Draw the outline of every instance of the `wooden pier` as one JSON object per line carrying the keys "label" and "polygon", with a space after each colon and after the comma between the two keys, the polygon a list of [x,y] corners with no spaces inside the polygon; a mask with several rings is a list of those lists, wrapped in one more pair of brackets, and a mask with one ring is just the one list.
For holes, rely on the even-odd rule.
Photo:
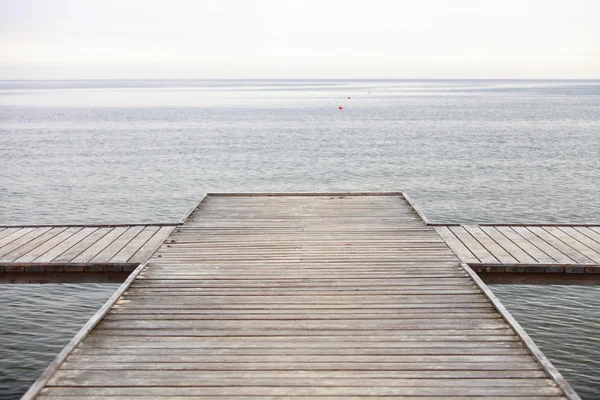
{"label": "wooden pier", "polygon": [[538,273],[563,274],[600,274],[600,225],[584,225],[494,224],[482,224],[480,225],[436,225],[435,229],[463,262],[467,263],[477,272]]}
{"label": "wooden pier", "polygon": [[579,399],[573,390],[468,265],[462,262],[433,228],[424,222],[400,193],[356,194],[208,195],[182,225],[175,228],[149,260],[137,268],[112,297],[81,330],[22,398],[26,399],[157,398],[281,399],[286,398],[352,399],[372,398],[425,399],[478,397],[538,399],[553,398]]}
{"label": "wooden pier", "polygon": [[0,274],[23,275],[67,273],[76,272],[99,273],[130,273],[140,264],[146,261],[164,241],[178,224],[157,224],[151,225],[139,224],[137,225],[48,225],[26,226],[0,226]]}
{"label": "wooden pier", "polygon": [[[33,278],[39,273],[44,273],[57,279],[61,273],[110,273],[121,272],[125,274],[122,280],[156,251],[173,230],[182,223],[167,224],[99,225],[56,225],[0,226],[0,279],[5,275]],[[564,275],[563,280],[569,275],[582,275],[581,278],[591,279],[600,277],[600,225],[481,224],[476,225],[430,224],[462,262],[466,263],[477,273],[525,273],[529,275]],[[75,275],[71,274],[65,281],[72,281]]]}

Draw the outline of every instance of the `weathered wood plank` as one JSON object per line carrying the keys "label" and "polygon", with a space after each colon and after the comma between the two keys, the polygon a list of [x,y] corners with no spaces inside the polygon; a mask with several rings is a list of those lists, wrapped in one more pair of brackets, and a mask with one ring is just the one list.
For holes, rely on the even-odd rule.
{"label": "weathered wood plank", "polygon": [[13,234],[21,229],[23,229],[19,227],[11,227],[7,228],[2,228],[2,231],[0,231],[0,247],[4,245],[9,242],[10,242],[10,238],[8,241],[4,241],[3,239],[8,236]]}
{"label": "weathered wood plank", "polygon": [[[420,274],[405,272],[398,272],[398,273],[374,270],[361,272],[346,271],[337,273],[333,271],[324,270],[318,271],[308,271],[304,273],[300,272],[289,277],[291,279],[302,279],[309,280],[323,278],[319,281],[324,283],[336,280],[336,277],[347,280],[368,282],[377,279],[402,279],[406,280],[422,278],[425,279],[437,279],[438,283],[444,280],[440,278],[453,279],[463,277],[463,275],[452,271],[448,272],[444,271],[435,271]],[[204,279],[218,282],[228,280],[231,282],[258,279],[266,283],[279,281],[273,275],[267,272],[263,273],[242,272],[238,273],[231,271],[218,275],[205,273],[196,275],[190,275],[194,272],[177,272],[173,270],[172,275],[167,271],[144,274],[139,283],[145,282],[162,280],[165,284],[171,280],[179,280],[183,281]]]}
{"label": "weathered wood plank", "polygon": [[51,262],[73,247],[88,236],[97,230],[99,228],[93,227],[85,227],[80,230],[76,233],[59,243],[33,261],[41,263]]}
{"label": "weathered wood plank", "polygon": [[1,257],[2,261],[12,262],[32,251],[38,247],[62,232],[67,228],[62,227],[60,228],[52,228],[40,235],[19,247],[11,252]]}
{"label": "weathered wood plank", "polygon": [[[322,372],[328,380],[322,379],[323,375],[320,376],[312,371],[305,371],[301,373],[291,373],[287,371],[273,371],[273,376],[269,377],[254,371],[239,371],[239,375],[224,371],[218,374],[205,371],[198,372],[197,381],[189,386],[198,387],[224,387],[229,386],[250,387],[257,386],[280,387],[335,387],[339,386],[370,387],[384,386],[393,387],[461,387],[465,388],[474,387],[540,387],[544,388],[553,387],[551,380],[542,378],[536,376],[528,377],[526,371],[524,378],[517,377],[511,378],[494,378],[494,373],[489,373],[488,377],[474,378],[466,376],[431,378],[396,378],[394,373],[364,374],[352,370],[348,371],[333,371],[329,373]],[[133,387],[142,387],[148,385],[148,377],[152,377],[151,370],[139,372],[146,372],[145,376],[140,373],[135,375],[146,377],[136,386],[137,380],[124,384],[124,378],[117,375],[118,371],[114,373],[100,370],[94,374],[91,367],[79,372],[70,370],[61,371],[60,376],[65,378],[66,386],[77,386],[67,384],[71,380],[86,378],[86,386],[112,386],[107,384],[113,378],[116,386]],[[186,380],[174,378],[174,382]],[[66,378],[72,376],[78,378]],[[160,381],[166,381],[163,377]]]}
{"label": "weathered wood plank", "polygon": [[342,386],[330,387],[315,386],[311,387],[266,387],[258,386],[240,387],[230,386],[228,387],[212,387],[188,388],[185,392],[189,395],[206,397],[211,396],[227,396],[231,395],[254,396],[271,396],[275,395],[284,396],[325,396],[329,395],[346,396],[353,395],[370,396],[377,395],[381,396],[388,395],[420,395],[437,396],[444,395],[467,396],[506,395],[542,395],[557,396],[562,393],[558,388],[552,387],[453,387],[387,387],[383,386],[371,387],[346,387]]}
{"label": "weathered wood plank", "polygon": [[[0,261],[13,261],[13,257],[11,257],[10,253],[16,250],[42,235],[52,228],[46,227],[42,227],[28,230],[28,228],[22,229],[28,232],[20,236],[14,240],[0,248]],[[6,238],[10,238],[12,236]]]}
{"label": "weathered wood plank", "polygon": [[28,252],[19,258],[14,261],[19,262],[32,262],[45,253],[51,250],[82,229],[78,227],[71,228],[67,228],[44,243],[38,246],[32,250]]}
{"label": "weathered wood plank", "polygon": [[[468,225],[463,227],[480,243],[474,243],[462,232],[461,227],[453,226],[436,226],[437,232],[447,232],[443,239],[456,251],[469,251],[476,254],[475,249],[480,249],[479,245],[485,247],[497,260],[480,261],[486,264],[493,264],[516,265],[520,263],[531,265],[535,263],[546,264],[582,264],[589,265],[600,262],[600,235],[596,236],[594,229],[600,229],[594,226],[588,227],[583,226],[519,225]],[[455,244],[456,239],[461,232],[466,243]],[[463,262],[476,263],[479,261],[466,261],[469,257],[463,257]],[[446,234],[452,229],[456,231],[456,235]]]}
{"label": "weathered wood plank", "polygon": [[125,227],[117,227],[108,232],[101,238],[94,243],[88,248],[83,252],[73,259],[73,262],[89,262],[98,255],[106,248],[125,232],[129,228]]}
{"label": "weathered wood plank", "polygon": [[[283,320],[295,321],[314,320],[339,320],[348,318],[359,323],[363,323],[369,320],[434,320],[451,318],[457,320],[466,320],[476,318],[479,320],[498,319],[500,318],[493,313],[488,312],[460,314],[456,313],[436,314],[432,313],[426,314],[414,314],[406,315],[389,312],[380,312],[374,311],[370,313],[353,312],[350,316],[341,314],[331,313],[319,313],[315,314],[307,313],[297,313],[291,312],[278,314],[274,313],[249,313],[241,315],[238,311],[234,314],[202,313],[189,313],[184,317],[188,320],[197,320],[201,321],[210,320],[256,320],[277,322]],[[179,313],[121,313],[113,314],[111,313],[104,318],[105,321],[129,321],[133,319],[158,320],[174,320],[178,318],[185,318]]]}
{"label": "weathered wood plank", "polygon": [[[543,229],[562,242],[569,246],[592,262],[600,263],[600,245],[594,246],[591,240],[573,229],[565,231],[565,228],[551,227],[543,227]],[[566,233],[571,231],[571,234]],[[596,247],[598,251],[595,250]]]}
{"label": "weathered wood plank", "polygon": [[106,227],[108,228],[100,228],[96,229],[80,240],[67,250],[62,253],[53,260],[53,262],[74,262],[76,258],[84,252],[90,247],[96,243],[107,234],[115,228]]}
{"label": "weathered wood plank", "polygon": [[270,288],[293,287],[297,288],[308,287],[312,288],[321,287],[329,288],[336,287],[387,286],[399,287],[406,286],[444,286],[475,287],[472,283],[457,275],[441,280],[425,276],[409,277],[395,277],[360,279],[353,277],[326,278],[322,279],[315,278],[291,279],[273,277],[269,280],[264,280],[260,278],[241,278],[231,281],[227,275],[224,279],[214,279],[214,277],[193,276],[189,279],[181,279],[177,277],[170,279],[152,279],[145,277],[138,278],[132,287],[186,287],[195,288],[218,287],[245,288]]}
{"label": "weathered wood plank", "polygon": [[[441,398],[445,400],[463,400],[465,396],[416,396],[394,395],[387,395],[383,396],[369,396],[368,399],[373,400],[387,400],[391,399],[400,400],[437,400]],[[541,400],[550,398],[555,399],[565,399],[560,396],[555,397],[543,396],[485,396],[485,400]],[[38,398],[48,400],[69,400],[73,399],[96,400],[105,400],[107,395],[97,396],[49,396],[43,395]],[[320,395],[318,399],[329,400],[364,400],[366,396],[326,396]],[[248,396],[237,396],[219,396],[219,400],[247,400]],[[285,400],[290,398],[284,395],[282,396],[259,396],[264,400]],[[165,396],[144,395],[143,400],[165,400]],[[169,400],[189,400],[189,396],[182,396],[168,395]],[[119,396],[119,399],[127,399],[138,398],[138,396]],[[160,389],[146,389],[147,394]]]}
{"label": "weathered wood plank", "polygon": [[6,235],[0,239],[0,253],[4,248],[4,247],[16,240],[27,234],[31,232],[36,228],[30,227],[32,228],[9,228],[10,230],[7,235]]}
{"label": "weathered wood plank", "polygon": [[436,231],[454,252],[463,262],[472,263],[479,262],[479,259],[460,241],[448,227],[435,227]]}
{"label": "weathered wood plank", "polygon": [[160,296],[156,294],[150,294],[146,296],[137,296],[131,299],[119,299],[118,304],[129,304],[133,303],[137,306],[149,305],[165,307],[172,305],[178,307],[188,304],[197,306],[202,305],[217,305],[221,306],[226,304],[235,305],[267,305],[284,304],[288,305],[297,304],[311,305],[326,304],[330,305],[339,304],[363,305],[368,304],[394,304],[400,302],[404,304],[425,304],[449,302],[458,303],[487,302],[486,298],[480,294],[436,295],[382,295],[384,296],[342,294],[329,296],[325,299],[309,295],[271,296],[257,296],[229,295],[225,293],[221,295],[199,296],[179,296],[175,298],[168,295]]}
{"label": "weathered wood plank", "polygon": [[108,261],[116,263],[123,262],[129,262],[135,253],[145,246],[149,239],[157,232],[160,227],[156,226],[147,226],[134,238],[115,255]]}
{"label": "weathered wood plank", "polygon": [[228,348],[232,349],[245,348],[262,348],[285,349],[299,347],[308,349],[323,348],[329,349],[342,348],[363,348],[367,349],[376,348],[436,348],[471,347],[475,348],[488,347],[524,347],[515,334],[509,335],[440,335],[405,334],[401,336],[388,333],[381,335],[354,335],[350,332],[342,338],[338,336],[300,335],[295,336],[293,341],[287,336],[270,335],[266,336],[231,335],[227,336],[148,336],[134,332],[124,336],[119,333],[112,335],[101,332],[93,332],[79,347],[83,349],[95,348],[110,349],[135,349],[156,348],[165,349]]}
{"label": "weathered wood plank", "polygon": [[388,308],[384,306],[376,308],[364,309],[359,307],[338,309],[332,308],[280,309],[248,309],[244,310],[236,309],[227,309],[219,307],[200,309],[163,310],[159,308],[155,309],[138,310],[127,307],[116,306],[112,308],[108,317],[129,314],[146,316],[151,319],[153,315],[162,315],[173,317],[178,314],[188,314],[190,319],[195,315],[202,317],[212,316],[227,319],[228,317],[239,318],[245,317],[252,318],[261,315],[272,316],[270,315],[294,316],[319,319],[324,316],[333,319],[347,315],[358,316],[364,315],[375,318],[382,315],[399,318],[411,318],[415,316],[429,316],[433,318],[451,315],[454,319],[474,314],[479,315],[495,316],[494,309],[479,303],[471,307],[442,307],[444,306],[425,308]]}
{"label": "weathered wood plank", "polygon": [[129,262],[145,262],[159,247],[173,230],[173,227],[161,227],[146,243],[143,247],[138,250],[130,259]]}
{"label": "weathered wood plank", "polygon": [[229,331],[222,329],[213,330],[203,329],[189,329],[185,331],[174,329],[140,329],[130,330],[126,328],[110,329],[95,329],[96,335],[117,336],[122,334],[141,336],[145,338],[152,337],[177,337],[183,335],[198,337],[207,337],[224,336],[237,338],[259,336],[263,337],[276,336],[295,338],[299,336],[326,336],[344,338],[348,335],[359,336],[387,336],[393,330],[398,340],[420,336],[436,336],[444,337],[451,336],[472,338],[477,336],[486,337],[490,335],[497,337],[504,336],[503,341],[515,334],[510,328],[502,329],[467,329],[463,327],[452,329],[439,327],[435,329],[372,329],[356,330],[334,329],[281,329],[272,331],[265,328],[247,329],[243,332],[236,330]]}
{"label": "weathered wood plank", "polygon": [[528,254],[537,260],[538,263],[556,263],[556,260],[534,245],[512,228],[508,226],[499,226],[495,228],[499,231]]}
{"label": "weathered wood plank", "polygon": [[122,234],[95,256],[91,260],[92,263],[106,263],[120,251],[124,247],[137,235],[145,228],[142,226],[138,226],[136,227],[130,227],[125,229]]}
{"label": "weathered wood plank", "polygon": [[514,226],[512,229],[533,245],[544,252],[558,263],[564,263],[571,264],[575,263],[575,261],[559,250],[546,242],[537,235],[530,229],[531,227],[518,226]]}
{"label": "weathered wood plank", "polygon": [[[337,303],[327,302],[326,304],[316,303],[290,303],[286,302],[274,303],[257,303],[251,304],[243,303],[234,303],[230,304],[226,303],[190,304],[168,304],[152,303],[141,304],[127,300],[119,300],[114,307],[117,308],[133,310],[146,310],[159,309],[171,311],[172,310],[211,310],[217,307],[224,310],[243,310],[243,311],[264,309],[275,310],[304,310],[308,309],[315,310],[352,310],[395,309],[405,310],[410,309],[435,309],[447,307],[447,303],[428,301],[416,303],[401,302],[397,301],[387,302],[367,302],[357,303],[351,302],[343,303]],[[453,307],[457,309],[484,307],[490,307],[489,302],[484,298],[479,299],[467,299],[467,301],[451,303]]]}
{"label": "weathered wood plank", "polygon": [[600,232],[597,232],[596,228],[579,226],[574,226],[573,229],[574,229],[600,244]]}
{"label": "weathered wood plank", "polygon": [[525,251],[512,241],[499,230],[492,226],[480,226],[481,230],[483,231],[508,252],[520,263],[526,263],[530,264],[537,263],[537,260],[531,256]]}
{"label": "weathered wood plank", "polygon": [[529,227],[527,228],[541,239],[562,253],[566,255],[577,263],[590,264],[594,261],[587,257],[563,241],[559,239],[541,227],[537,227]]}
{"label": "weathered wood plank", "polygon": [[449,228],[456,237],[478,258],[480,262],[487,263],[497,263],[498,261],[495,257],[476,240],[464,227],[460,226],[450,226]]}
{"label": "weathered wood plank", "polygon": [[[143,371],[64,370],[57,373],[56,378],[52,380],[52,386],[64,379],[87,382],[91,380],[114,381],[114,386],[129,387],[143,386],[143,382],[150,382],[155,379],[153,386],[157,387],[166,386],[173,389],[178,386],[194,386],[194,380],[205,378],[224,379],[236,378],[243,379],[278,378],[317,379],[321,377],[327,379],[359,379],[363,378],[368,379],[378,378],[385,379],[438,379],[442,380],[451,379],[468,379],[474,381],[496,379],[542,379],[545,383],[545,376],[542,371],[498,369],[496,370],[474,370],[470,371],[450,370],[424,370],[420,376],[419,371],[393,370],[382,371],[356,370],[305,371],[301,370],[289,371],[270,371],[268,376],[265,376],[264,371],[240,370],[231,372],[225,371],[181,371],[176,374],[168,375],[162,374],[158,371],[147,370]],[[334,382],[324,382],[321,384],[330,384]]]}
{"label": "weathered wood plank", "polygon": [[259,355],[310,355],[314,356],[321,355],[361,355],[382,356],[405,355],[486,355],[529,355],[528,351],[524,346],[514,347],[491,347],[486,347],[432,347],[365,347],[357,348],[341,347],[337,348],[323,347],[319,348],[293,347],[282,348],[276,347],[217,348],[213,347],[197,348],[108,348],[80,348],[74,351],[73,355],[155,355],[159,354],[212,355],[248,356]]}
{"label": "weathered wood plank", "polygon": [[138,329],[150,330],[158,329],[177,331],[196,330],[227,330],[231,332],[243,330],[267,330],[272,333],[282,329],[288,331],[295,330],[299,331],[316,329],[333,330],[359,331],[397,329],[413,330],[462,329],[468,330],[479,329],[486,330],[502,329],[507,327],[502,320],[494,319],[424,319],[420,320],[412,319],[357,320],[349,319],[344,320],[340,319],[324,321],[320,320],[301,320],[297,321],[279,320],[276,324],[263,320],[197,320],[180,318],[168,320],[134,319],[124,321],[104,320],[97,326],[97,330],[108,330],[125,329],[129,330]]}
{"label": "weathered wood plank", "polygon": [[513,257],[501,246],[476,225],[463,225],[464,228],[488,251],[498,260],[502,263],[515,263],[518,261]]}

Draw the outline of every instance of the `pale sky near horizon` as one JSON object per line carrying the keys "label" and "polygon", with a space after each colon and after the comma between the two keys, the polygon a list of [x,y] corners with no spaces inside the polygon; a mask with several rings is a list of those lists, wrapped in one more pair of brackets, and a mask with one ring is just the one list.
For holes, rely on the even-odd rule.
{"label": "pale sky near horizon", "polygon": [[0,0],[0,79],[100,79],[269,78],[547,78],[600,79],[600,0],[394,0],[319,0],[196,1],[190,0],[107,0],[103,1],[73,0]]}

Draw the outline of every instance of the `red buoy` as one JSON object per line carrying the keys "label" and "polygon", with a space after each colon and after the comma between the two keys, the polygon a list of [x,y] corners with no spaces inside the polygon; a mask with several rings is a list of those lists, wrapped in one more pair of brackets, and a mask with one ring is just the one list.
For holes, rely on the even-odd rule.
{"label": "red buoy", "polygon": [[348,99],[351,99],[351,97],[348,97]]}
{"label": "red buoy", "polygon": [[344,108],[341,106],[339,106],[338,109],[341,110]]}

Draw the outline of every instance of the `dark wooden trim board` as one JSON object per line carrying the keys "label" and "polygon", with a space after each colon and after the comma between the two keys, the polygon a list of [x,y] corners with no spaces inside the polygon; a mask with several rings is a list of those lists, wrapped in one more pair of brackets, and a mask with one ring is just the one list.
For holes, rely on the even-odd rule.
{"label": "dark wooden trim board", "polygon": [[410,197],[409,197],[407,193],[403,192],[402,191],[402,195],[406,201],[415,212],[416,212],[426,225],[432,225],[430,221],[422,210],[417,206],[415,202],[414,203]]}

